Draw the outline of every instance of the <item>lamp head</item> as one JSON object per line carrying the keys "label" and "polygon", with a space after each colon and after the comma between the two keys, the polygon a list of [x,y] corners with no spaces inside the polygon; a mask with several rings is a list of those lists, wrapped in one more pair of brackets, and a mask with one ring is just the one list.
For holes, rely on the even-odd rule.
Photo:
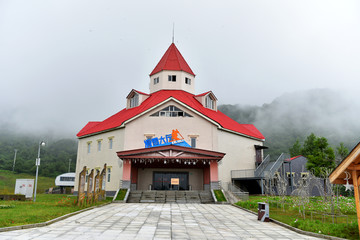
{"label": "lamp head", "polygon": [[45,142],[43,141],[41,141],[40,145],[43,146],[45,146]]}

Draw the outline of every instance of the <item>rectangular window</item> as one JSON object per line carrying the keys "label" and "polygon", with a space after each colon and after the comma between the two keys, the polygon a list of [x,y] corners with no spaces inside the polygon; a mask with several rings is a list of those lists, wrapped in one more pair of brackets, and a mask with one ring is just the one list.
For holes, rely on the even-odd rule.
{"label": "rectangular window", "polygon": [[293,185],[295,174],[293,171],[291,175],[290,176],[290,172],[287,172],[288,182],[288,186],[293,186]]}
{"label": "rectangular window", "polygon": [[210,98],[212,97],[208,96],[206,98],[206,107],[212,109],[214,109],[214,100]]}
{"label": "rectangular window", "polygon": [[139,102],[139,98],[138,94],[135,93],[133,97],[131,98],[130,99],[130,108],[138,106]]}
{"label": "rectangular window", "polygon": [[196,137],[191,137],[191,146],[192,148],[196,148]]}
{"label": "rectangular window", "polygon": [[87,152],[90,153],[91,151],[91,142],[88,142],[87,145]]}
{"label": "rectangular window", "polygon": [[107,173],[108,177],[107,178],[107,182],[110,182],[111,172],[111,168],[106,169],[108,170]]}
{"label": "rectangular window", "polygon": [[109,149],[112,149],[113,147],[113,138],[110,138],[109,141]]}
{"label": "rectangular window", "polygon": [[175,82],[176,82],[176,75],[168,75],[168,81]]}
{"label": "rectangular window", "polygon": [[189,85],[191,85],[191,79],[186,77],[185,78],[185,83]]}
{"label": "rectangular window", "polygon": [[157,78],[154,78],[154,85],[158,83],[159,83],[159,77],[155,77]]}
{"label": "rectangular window", "polygon": [[101,141],[96,142],[98,143],[98,151],[101,151]]}

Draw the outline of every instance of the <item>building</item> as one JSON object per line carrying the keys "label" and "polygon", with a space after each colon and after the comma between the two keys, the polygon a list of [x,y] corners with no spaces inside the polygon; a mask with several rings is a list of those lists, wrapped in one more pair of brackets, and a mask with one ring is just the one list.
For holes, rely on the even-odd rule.
{"label": "building", "polygon": [[262,148],[265,138],[252,124],[240,124],[225,115],[217,110],[217,98],[212,91],[199,94],[195,94],[195,75],[173,42],[150,74],[150,93],[145,93],[132,89],[126,98],[126,108],[101,122],[89,122],[77,135],[79,140],[76,169],[75,193],[77,189],[79,172],[86,166],[88,170],[95,169],[100,170],[105,163],[107,164],[106,190],[108,195],[113,195],[118,188],[128,188],[142,190],[154,189],[159,190],[201,190],[219,187],[219,182],[231,182],[231,170],[238,169],[255,169],[256,158],[262,160]]}

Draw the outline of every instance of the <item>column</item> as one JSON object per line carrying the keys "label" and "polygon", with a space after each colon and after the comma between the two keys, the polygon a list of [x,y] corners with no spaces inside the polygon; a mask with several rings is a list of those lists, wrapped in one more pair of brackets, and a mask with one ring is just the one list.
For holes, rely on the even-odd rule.
{"label": "column", "polygon": [[357,216],[359,231],[360,234],[360,210],[359,193],[358,176],[357,170],[352,170],[352,175],[354,190],[355,202],[356,204]]}
{"label": "column", "polygon": [[213,189],[220,189],[218,177],[218,162],[215,160],[211,160],[210,163],[210,188]]}
{"label": "column", "polygon": [[204,183],[203,189],[205,190],[209,190],[210,188],[210,168],[207,164],[203,169],[203,185]]}
{"label": "column", "polygon": [[138,174],[138,168],[133,166],[131,168],[131,184],[130,189],[133,190],[137,190],[137,186]]}
{"label": "column", "polygon": [[131,183],[131,160],[123,160],[123,175],[122,184],[122,188],[128,188],[129,190]]}

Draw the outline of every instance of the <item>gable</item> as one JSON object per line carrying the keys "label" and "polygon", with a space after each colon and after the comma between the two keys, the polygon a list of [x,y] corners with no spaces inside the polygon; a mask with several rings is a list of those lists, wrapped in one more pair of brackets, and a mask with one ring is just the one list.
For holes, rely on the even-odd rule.
{"label": "gable", "polygon": [[206,108],[195,98],[196,96],[187,92],[179,90],[162,90],[157,92],[150,94],[148,98],[143,101],[139,106],[128,109],[124,109],[94,126],[89,128],[84,128],[76,135],[79,137],[83,137],[90,134],[95,134],[124,126],[127,123],[143,115],[165,103],[172,100],[178,103],[185,108],[201,116],[205,119],[218,126],[219,129],[249,137],[263,140],[264,136],[260,132],[253,124],[240,124],[219,111]]}

